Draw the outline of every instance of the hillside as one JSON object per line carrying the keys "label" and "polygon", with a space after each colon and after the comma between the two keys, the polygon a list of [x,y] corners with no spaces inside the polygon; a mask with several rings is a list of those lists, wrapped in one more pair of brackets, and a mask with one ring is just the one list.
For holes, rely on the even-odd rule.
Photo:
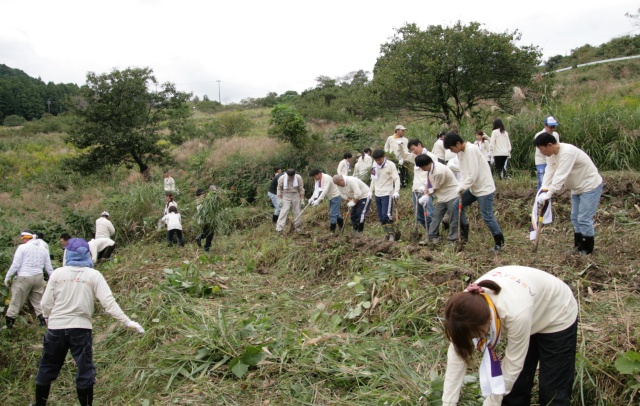
{"label": "hillside", "polygon": [[[113,262],[98,264],[124,311],[148,330],[142,337],[123,328],[97,306],[94,321],[94,348],[98,379],[95,390],[96,404],[107,405],[373,405],[438,404],[448,347],[442,332],[442,308],[448,296],[465,288],[470,280],[497,266],[515,264],[538,267],[560,277],[571,287],[580,303],[580,321],[573,405],[612,405],[635,404],[640,381],[637,374],[621,374],[614,363],[627,351],[638,350],[640,300],[640,175],[635,171],[603,171],[605,189],[596,218],[596,250],[592,256],[570,256],[572,229],[569,221],[570,199],[566,192],[554,202],[555,222],[544,230],[537,255],[528,239],[529,216],[536,183],[524,157],[531,155],[530,138],[541,126],[540,119],[551,110],[560,118],[562,139],[587,143],[582,138],[587,131],[600,134],[605,124],[616,123],[618,132],[633,136],[638,117],[637,77],[604,76],[611,68],[597,67],[556,77],[556,99],[543,107],[529,107],[506,119],[523,166],[513,170],[511,179],[497,182],[496,215],[506,235],[506,249],[498,255],[487,255],[491,238],[474,205],[468,213],[471,225],[470,241],[460,253],[445,245],[424,248],[408,241],[415,230],[409,190],[402,189],[399,212],[403,240],[393,243],[382,241],[382,230],[371,212],[363,236],[328,234],[326,204],[305,210],[303,232],[278,238],[275,234],[265,192],[272,167],[276,162],[296,163],[289,146],[266,136],[269,109],[194,115],[192,119],[205,135],[188,141],[172,151],[175,164],[169,168],[153,167],[151,185],[129,168],[83,177],[62,168],[62,159],[75,153],[58,132],[29,132],[29,127],[0,130],[0,249],[0,264],[6,271],[14,251],[18,230],[28,227],[45,231],[55,258],[60,259],[59,234],[65,231],[87,238],[100,211],[108,210],[116,226],[118,247]],[[343,151],[366,145],[381,146],[396,122],[404,122],[413,134],[430,141],[436,126],[403,114],[370,122],[334,123],[321,120],[308,121],[321,140],[300,169],[309,193],[313,186],[305,172],[314,165],[332,172]],[[0,330],[3,350],[0,354],[1,404],[27,404],[33,400],[33,388],[43,333],[26,307],[13,331]],[[214,183],[229,192],[235,217],[233,233],[216,237],[211,251],[205,254],[194,242],[196,231],[194,190]],[[188,244],[183,248],[166,248],[164,232],[154,227],[163,207],[162,170],[170,168],[180,190],[178,197]],[[70,358],[51,390],[50,404],[75,404],[74,366]],[[479,405],[476,367],[470,369],[460,405]],[[240,118],[252,124],[238,133],[222,135],[219,124]],[[461,131],[467,137],[474,130],[471,123]],[[1,286],[0,297],[4,299],[8,290]]]}

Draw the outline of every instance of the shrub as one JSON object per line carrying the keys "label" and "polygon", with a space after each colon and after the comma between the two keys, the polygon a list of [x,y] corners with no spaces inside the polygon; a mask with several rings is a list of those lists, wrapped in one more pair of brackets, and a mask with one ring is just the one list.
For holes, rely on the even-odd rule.
{"label": "shrub", "polygon": [[9,127],[15,127],[23,125],[26,121],[23,117],[15,115],[10,115],[5,118],[3,122],[3,125]]}
{"label": "shrub", "polygon": [[272,109],[271,114],[272,118],[270,123],[269,134],[286,142],[291,143],[295,148],[302,149],[309,141],[309,133],[305,121],[302,116],[295,108],[284,104],[280,104]]}

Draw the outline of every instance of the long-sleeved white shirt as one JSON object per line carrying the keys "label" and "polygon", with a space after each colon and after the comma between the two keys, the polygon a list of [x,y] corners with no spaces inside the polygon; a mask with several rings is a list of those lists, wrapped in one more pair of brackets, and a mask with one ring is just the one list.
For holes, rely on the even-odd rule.
{"label": "long-sleeved white shirt", "polygon": [[94,302],[97,298],[106,312],[119,321],[125,324],[131,320],[126,316],[117,303],[106,281],[100,272],[92,268],[71,266],[66,266],[56,269],[49,279],[41,301],[44,318],[49,318],[48,329],[62,329],[75,328],[92,329],[91,319],[94,311]]}
{"label": "long-sleeved white shirt", "polygon": [[346,186],[340,186],[336,185],[338,189],[341,196],[346,199],[350,198],[355,200],[359,200],[364,198],[371,197],[371,191],[369,187],[362,181],[357,178],[348,176],[343,178]]}
{"label": "long-sleeved white shirt", "polygon": [[363,154],[357,161],[354,168],[354,172],[353,176],[357,177],[362,180],[370,171],[373,164],[373,158],[367,154]]}
{"label": "long-sleeved white shirt", "polygon": [[458,152],[459,168],[461,176],[460,185],[464,190],[469,189],[474,196],[478,197],[487,195],[495,191],[495,184],[492,176],[490,167],[485,158],[478,148],[470,142],[465,142],[465,150]]}
{"label": "long-sleeved white shirt", "polygon": [[430,171],[429,176],[431,180],[434,191],[433,195],[438,199],[438,202],[448,202],[457,197],[458,182],[452,170],[446,165],[442,164],[439,162],[434,162]]}
{"label": "long-sleeved white shirt", "polygon": [[[538,148],[536,146],[535,151],[535,165],[537,165],[546,164],[546,156],[542,154]],[[560,143],[560,138],[558,133],[554,131],[552,134],[558,143],[559,141]],[[534,135],[534,140],[540,135],[546,133],[545,129],[542,130]]]}
{"label": "long-sleeved white shirt", "polygon": [[14,255],[13,261],[5,276],[5,279],[9,279],[15,275],[27,277],[42,274],[45,269],[50,276],[52,274],[53,270],[48,252],[36,242],[38,240],[28,240],[27,242],[18,246]]}
{"label": "long-sleeved white shirt", "polygon": [[328,200],[330,200],[340,195],[338,188],[338,186],[334,184],[332,176],[323,173],[320,181],[314,181],[314,192],[312,196],[316,199],[321,200],[326,196]]}
{"label": "long-sleeved white shirt", "polygon": [[370,186],[371,191],[378,197],[385,196],[389,196],[395,193],[399,193],[400,185],[400,180],[396,166],[392,161],[385,159],[382,168],[375,163],[371,171],[375,170],[376,174],[374,177],[373,173]]}
{"label": "long-sleeved white shirt", "polygon": [[432,153],[438,157],[438,159],[445,160],[445,157],[446,151],[444,147],[444,144],[442,139],[437,139],[434,144],[432,149]]}
{"label": "long-sleeved white shirt", "polygon": [[[417,191],[421,192],[424,190],[428,175],[427,172],[416,166],[415,165],[415,158],[418,156],[412,152],[406,153],[400,147],[397,151],[399,158],[403,159],[414,164],[414,174],[412,187],[412,191]],[[433,162],[438,162],[437,156],[428,151],[426,147],[423,147],[422,154],[430,157]]]}
{"label": "long-sleeved white shirt", "polygon": [[182,230],[181,219],[181,217],[179,213],[174,213],[170,212],[163,217],[162,220],[167,226],[168,231],[169,230],[178,229],[178,230]]}
{"label": "long-sleeved white shirt", "polygon": [[553,195],[560,193],[564,187],[570,190],[572,194],[580,194],[591,191],[598,187],[602,182],[602,178],[590,157],[583,151],[574,145],[563,143],[559,143],[559,150],[557,154],[547,157],[547,165],[542,183],[542,189],[546,189]]}
{"label": "long-sleeved white shirt", "polygon": [[167,192],[174,192],[175,190],[175,182],[174,178],[170,177],[166,177],[168,178],[164,178],[164,190]]}
{"label": "long-sleeved white shirt", "polygon": [[115,234],[115,229],[111,221],[104,217],[101,217],[96,220],[96,231],[95,238],[109,238]]}
{"label": "long-sleeved white shirt", "polygon": [[512,147],[510,142],[509,135],[507,131],[502,132],[498,129],[492,131],[489,150],[493,157],[498,156],[510,156]]}
{"label": "long-sleeved white shirt", "polygon": [[[496,268],[481,277],[476,281],[491,280],[497,283],[502,289],[498,295],[486,288],[485,292],[493,302],[501,322],[501,343],[506,342],[506,349],[501,365],[507,393],[511,391],[514,383],[522,369],[528,348],[531,335],[539,333],[553,333],[567,329],[576,321],[578,312],[577,303],[570,288],[561,280],[543,271],[532,268],[512,265]],[[466,372],[467,365],[456,353],[454,347],[449,345],[443,395],[443,405],[456,405]],[[500,406],[502,399],[502,395],[491,395],[483,404]]]}
{"label": "long-sleeved white shirt", "polygon": [[404,136],[400,137],[395,137],[395,134],[388,137],[385,143],[384,150],[386,153],[390,153],[397,154],[398,141],[400,141],[403,149],[405,153],[408,153],[408,144],[409,140]]}
{"label": "long-sleeved white shirt", "polygon": [[344,160],[341,160],[337,168],[337,174],[343,176],[348,176],[349,174],[350,168],[350,164],[346,159],[342,159]]}
{"label": "long-sleeved white shirt", "polygon": [[165,215],[169,213],[169,208],[172,207],[176,207],[176,210],[178,207],[177,202],[176,202],[173,200],[166,203],[165,206],[163,213],[163,215]]}
{"label": "long-sleeved white shirt", "polygon": [[490,141],[485,139],[481,140],[480,142],[476,140],[474,143],[480,150],[485,157],[487,161],[490,161],[491,157],[490,146]]}

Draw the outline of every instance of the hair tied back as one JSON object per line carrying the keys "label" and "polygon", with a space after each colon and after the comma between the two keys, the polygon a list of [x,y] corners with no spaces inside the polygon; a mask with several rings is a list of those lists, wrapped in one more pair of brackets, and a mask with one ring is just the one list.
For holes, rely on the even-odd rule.
{"label": "hair tied back", "polygon": [[471,283],[465,290],[466,292],[478,294],[483,293],[485,292],[484,288],[475,283]]}

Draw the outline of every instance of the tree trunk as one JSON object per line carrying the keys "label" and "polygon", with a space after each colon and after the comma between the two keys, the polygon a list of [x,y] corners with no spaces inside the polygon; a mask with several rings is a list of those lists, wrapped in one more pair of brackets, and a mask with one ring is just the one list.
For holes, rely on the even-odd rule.
{"label": "tree trunk", "polygon": [[131,151],[131,154],[134,160],[137,164],[139,167],[139,171],[143,176],[144,180],[148,182],[151,182],[152,180],[149,168],[134,151]]}

